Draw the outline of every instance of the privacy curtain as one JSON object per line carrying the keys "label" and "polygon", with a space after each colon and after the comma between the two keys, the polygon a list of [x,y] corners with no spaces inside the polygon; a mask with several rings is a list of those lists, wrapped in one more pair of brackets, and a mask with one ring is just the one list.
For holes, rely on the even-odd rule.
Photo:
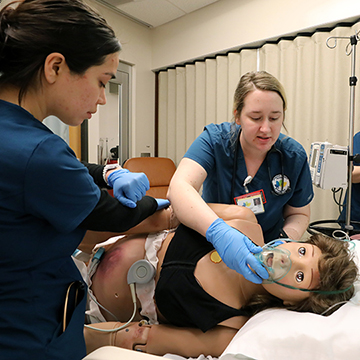
{"label": "privacy curtain", "polygon": [[[311,143],[317,141],[327,141],[333,144],[349,145],[349,123],[351,56],[346,55],[346,50],[350,50],[349,40],[337,40],[337,46],[331,50],[326,44],[329,37],[349,37],[355,35],[360,29],[360,21],[351,26],[339,26],[330,31],[320,30],[312,34],[299,35],[290,39],[284,39],[271,43],[266,43],[258,49],[242,49],[237,51],[165,70],[158,73],[158,156],[170,157],[177,165],[188,147],[201,132],[206,124],[232,121],[233,94],[241,75],[249,71],[266,70],[279,79],[286,91],[288,106],[285,117],[286,130],[282,131],[300,142],[309,155]],[[331,190],[325,190],[314,187],[315,197],[311,204],[312,220],[336,219],[338,215],[338,208],[334,201]],[[354,133],[360,131],[360,89],[355,88],[355,110]],[[356,65],[356,76],[360,79],[360,58]],[[329,46],[335,46],[335,40],[329,40]]]}

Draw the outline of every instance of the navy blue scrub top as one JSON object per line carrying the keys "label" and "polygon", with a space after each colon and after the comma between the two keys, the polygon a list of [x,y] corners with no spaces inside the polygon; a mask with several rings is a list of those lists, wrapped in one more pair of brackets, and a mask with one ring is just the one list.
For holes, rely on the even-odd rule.
{"label": "navy blue scrub top", "polygon": [[[256,215],[257,219],[263,230],[265,243],[278,238],[284,221],[283,216],[284,205],[288,204],[293,207],[302,207],[310,203],[313,197],[313,188],[306,153],[301,144],[281,133],[274,146],[282,152],[284,173],[290,181],[290,191],[282,195],[275,195],[273,189],[271,181],[275,176],[282,173],[280,155],[274,152],[268,155],[268,161],[264,160],[255,176],[247,186],[250,193],[263,189],[266,202],[264,206],[265,212]],[[189,148],[184,157],[194,160],[206,170],[207,176],[203,185],[203,199],[208,203],[221,203],[234,204],[231,194],[231,188],[234,163],[235,146],[237,139],[236,135],[239,129],[238,125],[235,132],[231,132],[231,122],[207,125],[204,130]],[[244,179],[248,176],[244,156],[240,145],[239,146],[235,187],[233,196],[237,197],[245,194]]]}
{"label": "navy blue scrub top", "polygon": [[64,333],[62,329],[62,321],[66,291],[70,283],[80,284],[82,278],[70,256],[84,237],[85,231],[77,227],[87,217],[99,201],[100,192],[86,168],[77,160],[75,155],[65,142],[25,110],[15,105],[0,100],[0,240],[1,244],[0,261],[1,274],[0,279],[0,359],[70,359],[74,360],[83,358],[86,354],[83,333],[84,316],[86,296],[84,288],[79,290],[78,306],[71,310],[72,316]]}

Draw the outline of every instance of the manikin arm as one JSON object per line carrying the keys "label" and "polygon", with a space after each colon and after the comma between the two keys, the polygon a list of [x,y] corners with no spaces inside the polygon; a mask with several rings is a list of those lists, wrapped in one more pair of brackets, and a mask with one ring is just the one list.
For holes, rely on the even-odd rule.
{"label": "manikin arm", "polygon": [[179,223],[178,222],[174,215],[171,206],[166,209],[160,210],[156,212],[134,227],[125,232],[120,233],[108,232],[87,231],[80,245],[79,244],[79,249],[87,253],[91,254],[93,247],[97,244],[103,242],[112,237],[120,235],[135,234],[142,234],[146,233],[157,232],[163,230],[177,227]]}
{"label": "manikin arm", "polygon": [[[93,248],[97,243],[101,243],[114,236],[130,234],[139,234],[150,233],[177,227],[180,223],[174,214],[171,205],[168,209],[159,210],[136,226],[123,233],[122,233],[87,231],[83,240],[79,246],[79,249],[87,253],[91,254]],[[249,209],[235,205],[219,204],[206,204],[215,214],[226,221],[236,219],[244,220],[256,224],[257,222],[255,215]],[[250,237],[256,244],[260,244],[257,240]],[[262,238],[260,242],[262,244]],[[246,234],[245,230],[243,233]]]}
{"label": "manikin arm", "polygon": [[286,205],[284,209],[284,219],[285,219],[283,228],[286,233],[291,239],[296,240],[300,240],[302,236],[306,230],[308,226],[310,217],[310,204],[303,207],[293,207]]}
{"label": "manikin arm", "polygon": [[[132,323],[128,328],[110,333],[105,333],[84,327],[84,334],[88,354],[101,346],[115,346],[128,349],[141,351],[156,355],[163,355],[170,353],[186,357],[191,357],[198,358],[201,354],[219,357],[224,350],[235,335],[238,330],[233,328],[222,326],[218,326],[204,333],[200,329],[188,328],[182,328],[164,324],[154,325],[141,325],[138,323]],[[92,324],[92,327],[104,329],[114,329],[123,324],[110,321],[105,323]],[[243,317],[243,325],[248,319]]]}

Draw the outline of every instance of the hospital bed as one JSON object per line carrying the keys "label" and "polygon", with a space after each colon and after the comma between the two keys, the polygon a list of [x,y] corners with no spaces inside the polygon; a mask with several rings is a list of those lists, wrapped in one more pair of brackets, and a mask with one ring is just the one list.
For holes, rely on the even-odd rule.
{"label": "hospital bed", "polygon": [[[355,294],[351,300],[329,316],[322,316],[309,313],[302,313],[294,312],[283,309],[268,309],[254,316],[239,330],[222,355],[218,360],[249,360],[253,359],[262,360],[360,360],[360,278],[355,285]],[[182,360],[186,358],[168,354],[164,357],[160,357],[112,347],[104,347],[87,356],[85,360],[110,360],[114,359],[143,360],[167,359]],[[355,260],[360,270],[360,241],[355,239]],[[215,358],[200,356],[198,360]]]}

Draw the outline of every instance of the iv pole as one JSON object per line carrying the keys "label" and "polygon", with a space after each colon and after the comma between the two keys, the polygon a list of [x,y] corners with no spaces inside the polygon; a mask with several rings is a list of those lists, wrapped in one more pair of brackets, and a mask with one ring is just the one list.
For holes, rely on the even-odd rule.
{"label": "iv pole", "polygon": [[[327,39],[326,44],[330,49],[334,49],[337,45],[337,39],[350,39],[350,42],[347,46],[346,54],[349,55],[351,54],[351,75],[349,79],[350,93],[349,125],[348,167],[347,186],[347,193],[345,227],[346,231],[349,232],[353,230],[353,226],[351,224],[351,205],[352,183],[352,179],[353,161],[354,157],[353,152],[354,121],[355,105],[355,88],[357,81],[355,74],[356,52],[356,46],[359,39],[360,30],[358,33],[352,36],[348,37],[338,37],[334,36]],[[330,46],[329,43],[330,39],[334,39],[334,46]],[[348,51],[348,46],[351,45],[350,51]]]}

